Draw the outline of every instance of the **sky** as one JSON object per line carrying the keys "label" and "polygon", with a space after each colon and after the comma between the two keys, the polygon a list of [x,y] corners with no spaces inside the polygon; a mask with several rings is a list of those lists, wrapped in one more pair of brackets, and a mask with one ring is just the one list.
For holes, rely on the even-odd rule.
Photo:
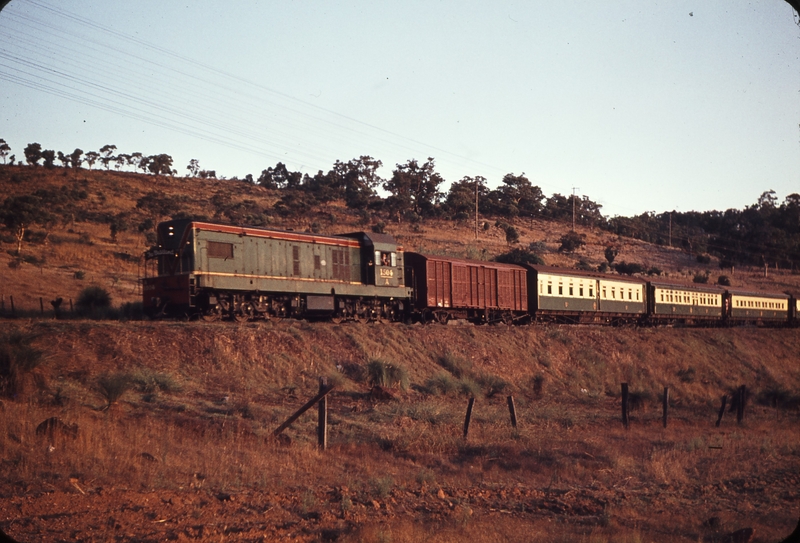
{"label": "sky", "polygon": [[112,143],[120,153],[169,154],[178,173],[185,176],[190,159],[226,178],[254,175],[279,162],[309,175],[366,154],[382,161],[381,177],[389,178],[396,165],[432,157],[447,186],[465,176],[482,176],[495,188],[506,173],[524,174],[547,194],[584,195],[601,204],[604,216],[630,216],[646,212],[740,209],[755,203],[763,191],[774,190],[779,200],[800,190],[800,28],[797,14],[782,0],[737,1],[709,0],[532,1],[446,1],[360,2],[239,0],[235,2],[140,0],[136,2],[13,0],[0,13],[0,134],[19,160],[29,142],[67,154],[78,148],[88,152]]}

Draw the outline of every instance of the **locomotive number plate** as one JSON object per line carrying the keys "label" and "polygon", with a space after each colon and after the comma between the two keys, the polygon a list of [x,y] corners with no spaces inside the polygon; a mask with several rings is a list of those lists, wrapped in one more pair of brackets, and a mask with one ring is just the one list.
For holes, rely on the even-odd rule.
{"label": "locomotive number plate", "polygon": [[390,268],[380,268],[380,277],[389,277],[387,278],[393,277],[393,272],[394,270]]}

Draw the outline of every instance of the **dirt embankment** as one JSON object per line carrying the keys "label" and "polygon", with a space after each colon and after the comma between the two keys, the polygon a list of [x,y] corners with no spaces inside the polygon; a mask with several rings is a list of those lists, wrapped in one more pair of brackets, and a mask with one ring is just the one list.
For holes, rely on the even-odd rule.
{"label": "dirt embankment", "polygon": [[[2,401],[0,528],[23,542],[45,540],[202,540],[211,537],[247,541],[287,538],[303,541],[517,540],[534,537],[542,541],[720,541],[735,529],[756,528],[755,541],[774,541],[791,531],[800,507],[800,432],[798,422],[800,330],[471,326],[339,325],[290,321],[243,325],[160,322],[3,321],[0,330],[5,350],[21,358],[31,348],[44,356],[15,378],[15,395]],[[304,415],[285,432],[289,440],[273,441],[271,432],[318,390],[320,376],[336,386],[330,398],[328,451],[316,448],[316,413]],[[720,429],[714,426],[721,396],[744,384],[751,390],[746,417],[739,427],[728,413]],[[619,390],[625,381],[637,402],[628,431],[619,422]],[[78,433],[36,432],[37,425],[50,416],[78,426]],[[391,400],[370,395],[370,381],[382,370]],[[469,438],[463,439],[464,410],[469,397],[477,398]],[[660,393],[670,386],[670,425],[661,427]],[[520,426],[510,428],[506,396],[514,395]]]}

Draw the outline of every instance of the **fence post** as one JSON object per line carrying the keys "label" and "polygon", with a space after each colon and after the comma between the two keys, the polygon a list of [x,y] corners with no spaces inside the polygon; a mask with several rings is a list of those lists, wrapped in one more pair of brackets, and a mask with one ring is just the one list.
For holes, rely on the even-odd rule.
{"label": "fence post", "polygon": [[737,423],[741,425],[744,415],[745,404],[746,398],[746,385],[741,385],[738,391],[737,414]]}
{"label": "fence post", "polygon": [[13,318],[15,315],[15,309],[13,295],[10,295],[11,314]]}
{"label": "fence post", "polygon": [[509,395],[507,398],[508,407],[509,409],[512,427],[517,428],[517,419],[515,405],[514,401],[513,396]]}
{"label": "fence post", "polygon": [[[327,444],[327,396],[323,396],[319,401],[318,406],[318,445],[321,450],[326,450]],[[322,394],[326,388],[325,378],[319,378],[319,393]]]}
{"label": "fence post", "polygon": [[628,383],[622,383],[622,423],[627,430],[629,421],[628,414]]}
{"label": "fence post", "polygon": [[663,400],[663,427],[667,429],[668,419],[669,394],[669,387],[664,387]]}
{"label": "fence post", "polygon": [[44,316],[44,312],[43,297],[40,296],[40,313],[42,317]]}
{"label": "fence post", "polygon": [[464,439],[466,440],[468,436],[470,422],[475,399],[473,396],[469,400],[465,418],[464,426],[463,431]]}
{"label": "fence post", "polygon": [[725,408],[727,403],[727,395],[723,395],[721,401],[721,405],[716,423],[716,427],[720,427],[721,422],[724,415]]}

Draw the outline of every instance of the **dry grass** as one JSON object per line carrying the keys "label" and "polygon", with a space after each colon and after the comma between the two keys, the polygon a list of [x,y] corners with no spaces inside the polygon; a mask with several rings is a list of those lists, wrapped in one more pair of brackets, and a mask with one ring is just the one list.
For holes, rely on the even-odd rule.
{"label": "dry grass", "polygon": [[[800,344],[798,330],[646,330],[561,327],[541,328],[334,325],[281,322],[245,326],[172,323],[43,322],[4,324],[4,332],[20,332],[37,338],[33,345],[47,353],[39,389],[3,402],[0,423],[0,475],[9,496],[79,494],[86,501],[112,491],[131,498],[155,492],[183,503],[202,495],[211,503],[227,503],[217,496],[238,495],[274,521],[275,535],[312,541],[333,529],[343,541],[515,540],[535,534],[541,541],[695,541],[723,530],[755,525],[766,542],[791,529],[800,461],[797,407],[750,404],[743,427],[728,413],[720,429],[713,427],[720,394],[744,382],[757,394],[778,383],[788,392],[800,389],[793,355]],[[477,396],[468,440],[461,435],[467,396],[430,393],[424,384],[443,372],[458,380],[471,373],[503,375],[517,401],[519,428],[511,428],[504,394]],[[340,385],[330,398],[329,450],[323,453],[316,446],[314,414],[303,415],[286,433],[293,443],[288,447],[270,438],[271,431],[317,390],[317,377],[336,374]],[[344,373],[345,364],[365,367],[376,356],[404,363],[411,385],[392,402],[370,401],[366,373]],[[623,377],[647,400],[633,412],[628,431],[620,425],[618,387]],[[101,376],[124,375],[131,387],[110,407],[95,386]],[[77,436],[37,436],[35,426],[52,415],[80,428]],[[660,387],[669,384],[673,401],[669,428],[661,428]],[[191,506],[186,526],[208,516],[211,506]],[[713,528],[702,523],[717,517]],[[224,522],[244,522],[239,515]],[[23,529],[13,522],[3,527]]]}

